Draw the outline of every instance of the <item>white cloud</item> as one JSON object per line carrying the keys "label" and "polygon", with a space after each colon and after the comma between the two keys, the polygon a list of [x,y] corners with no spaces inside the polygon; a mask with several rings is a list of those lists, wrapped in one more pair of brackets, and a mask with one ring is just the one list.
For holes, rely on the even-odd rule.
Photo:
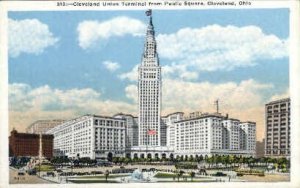
{"label": "white cloud", "polygon": [[[170,65],[168,65],[162,66],[162,77],[165,79],[171,78],[175,79],[186,80],[195,80],[198,78],[199,74],[198,72],[187,70],[187,66],[185,65],[178,65],[174,63]],[[122,80],[128,80],[132,82],[136,82],[138,79],[138,70],[139,64],[136,64],[130,71],[120,74],[118,77]]]}
{"label": "white cloud", "polygon": [[47,47],[55,45],[59,39],[53,36],[53,33],[50,32],[48,25],[45,24],[36,19],[30,19],[18,20],[8,19],[8,45],[9,55],[12,57],[18,57],[21,53],[38,54],[42,53]]}
{"label": "white cloud", "polygon": [[[199,111],[202,112],[215,112],[214,100],[219,99],[220,107],[220,112],[224,114],[228,113],[230,117],[237,118],[243,121],[253,121],[257,123],[257,137],[260,141],[264,136],[264,105],[266,102],[262,93],[273,88],[273,84],[267,84],[258,82],[252,79],[242,81],[239,83],[232,82],[220,83],[217,84],[208,82],[195,82],[175,80],[168,79],[164,79],[162,85],[162,116],[177,111],[183,111],[187,116],[189,112]],[[138,100],[137,84],[126,86],[126,96],[134,101]]]}
{"label": "white cloud", "polygon": [[[163,111],[166,113],[170,113],[176,111],[182,111],[186,112],[195,111],[201,111],[205,112],[210,111],[214,108],[213,103],[218,98],[221,106],[225,112],[233,109],[238,110],[244,110],[249,109],[256,108],[264,104],[262,92],[269,89],[273,87],[273,84],[268,84],[260,83],[252,79],[242,81],[239,83],[232,82],[220,83],[217,84],[208,82],[194,82],[178,80],[164,79],[162,83],[162,101]],[[132,84],[127,86],[125,90],[126,96],[137,103],[138,97],[137,85]]]}
{"label": "white cloud", "polygon": [[106,99],[101,98],[101,93],[90,88],[78,89],[75,88],[66,90],[51,88],[50,86],[46,85],[40,87],[34,88],[27,84],[19,83],[14,83],[9,85],[9,108],[10,130],[14,127],[19,131],[25,131],[25,128],[33,122],[42,119],[71,119],[86,114],[94,114],[111,116],[112,115],[121,112],[127,112],[136,115],[137,109],[136,105],[120,101],[104,100]]}
{"label": "white cloud", "polygon": [[[224,27],[217,25],[211,25],[206,27],[197,29],[187,28],[180,29],[178,32],[171,34],[159,34],[157,38],[159,55],[162,59],[166,59],[165,64],[162,68],[163,79],[167,79],[170,78],[188,81],[189,80],[197,80],[201,71],[232,70],[238,67],[247,67],[255,65],[266,59],[271,60],[286,57],[288,56],[288,39],[281,39],[272,34],[266,35],[258,26],[248,26],[244,27],[228,26]],[[137,81],[138,77],[138,64],[133,69],[128,72],[121,74],[119,77],[124,80]]]}
{"label": "white cloud", "polygon": [[80,23],[79,24],[77,28],[78,36],[79,46],[84,49],[87,49],[95,45],[95,43],[100,41],[109,39],[111,37],[118,36],[120,37],[126,35],[139,36],[143,36],[145,32],[146,26],[144,23],[139,20],[123,16],[122,17],[118,17],[105,21],[101,22],[93,20],[87,20]]}
{"label": "white cloud", "polygon": [[[265,90],[273,87],[273,85],[260,83],[252,79],[242,81],[239,83],[232,82],[220,83],[216,84],[208,82],[192,82],[176,80],[168,80],[163,81],[163,93],[162,97],[163,101],[163,107],[165,111],[188,111],[199,110],[205,112],[211,110],[213,107],[213,103],[216,99],[220,99],[220,104],[224,106],[222,107],[227,109],[233,109],[244,110],[250,108],[257,107],[263,103],[263,98],[261,92]],[[178,102],[183,101],[185,102]]]}
{"label": "white cloud", "polygon": [[120,68],[120,66],[118,62],[106,61],[105,60],[102,64],[106,67],[105,68],[111,72],[113,72]]}
{"label": "white cloud", "polygon": [[180,65],[173,63],[170,65],[166,65],[162,67],[162,74],[163,78],[167,78],[165,79],[172,78],[178,78],[182,80],[196,80],[198,78],[199,74],[198,72],[187,70],[187,66],[185,65]]}
{"label": "white cloud", "polygon": [[[10,124],[11,128],[15,127],[19,130],[24,130],[22,126],[27,125],[39,119],[58,119],[56,118],[67,119],[72,118],[89,113],[93,114],[110,115],[120,112],[133,113],[135,116],[137,112],[137,101],[138,93],[136,84],[128,85],[125,89],[126,96],[134,102],[133,104],[120,101],[105,100],[101,98],[101,93],[90,88],[78,89],[71,89],[65,90],[52,88],[47,85],[35,88],[33,88],[29,85],[20,83],[9,84],[9,98]],[[162,100],[163,114],[170,113],[177,111],[182,111],[186,113],[194,111],[210,112],[214,111],[213,101],[217,99],[220,99],[220,109],[222,113],[229,113],[231,117],[239,118],[244,121],[249,120],[259,122],[259,130],[263,130],[263,112],[265,103],[263,93],[274,86],[271,84],[261,83],[251,79],[242,81],[238,83],[233,82],[219,83],[185,81],[181,80],[164,79],[162,85]]]}
{"label": "white cloud", "polygon": [[285,92],[276,94],[271,97],[270,101],[268,101],[268,102],[277,100],[287,98],[291,97],[290,96],[289,87]]}
{"label": "white cloud", "polygon": [[123,80],[127,80],[126,79],[130,81],[137,81],[138,79],[138,70],[139,64],[138,64],[134,66],[129,72],[123,73],[119,75],[119,78]]}
{"label": "white cloud", "polygon": [[131,84],[132,85],[128,85],[125,89],[126,97],[133,100],[136,105],[137,105],[138,101],[138,92],[137,85]]}
{"label": "white cloud", "polygon": [[238,27],[234,26],[228,26],[224,27],[217,25],[210,25],[205,27],[196,29],[186,28],[181,29],[175,33],[169,34],[160,34],[157,36],[158,46],[160,57],[175,61],[180,65],[184,65],[195,70],[200,71],[229,70],[239,67],[245,67],[252,66],[258,63],[259,60],[268,59],[274,59],[286,57],[288,56],[288,40],[278,38],[277,36],[269,34],[265,34],[259,27],[255,26]]}
{"label": "white cloud", "polygon": [[135,106],[128,104],[124,102],[118,101],[105,100],[101,98],[101,93],[94,90],[90,88],[78,89],[72,89],[66,90],[56,89],[52,88],[47,85],[35,88],[33,88],[29,85],[20,83],[9,84],[9,103],[10,111],[19,112],[29,111],[50,112],[60,112],[71,111],[75,114],[95,113],[104,114],[109,114],[116,113],[122,111],[134,112]]}

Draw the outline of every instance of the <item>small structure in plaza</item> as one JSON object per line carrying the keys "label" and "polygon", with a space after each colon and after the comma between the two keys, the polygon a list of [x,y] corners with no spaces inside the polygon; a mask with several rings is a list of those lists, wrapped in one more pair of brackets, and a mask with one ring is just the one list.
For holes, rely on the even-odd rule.
{"label": "small structure in plaza", "polygon": [[154,182],[154,179],[149,176],[149,174],[145,176],[145,174],[143,174],[143,172],[139,169],[135,169],[131,174],[129,177],[125,178],[120,178],[121,182],[126,183],[137,183],[150,182]]}
{"label": "small structure in plaza", "polygon": [[143,175],[141,171],[138,169],[134,170],[134,171],[131,175],[130,180],[133,181],[143,181],[144,179],[143,180]]}

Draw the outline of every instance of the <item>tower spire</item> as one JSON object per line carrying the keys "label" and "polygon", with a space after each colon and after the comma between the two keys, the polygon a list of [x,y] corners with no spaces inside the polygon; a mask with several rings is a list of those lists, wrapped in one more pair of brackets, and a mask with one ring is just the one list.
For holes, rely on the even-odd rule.
{"label": "tower spire", "polygon": [[152,19],[152,10],[150,9],[146,11],[146,16],[149,17],[149,23],[147,28],[145,44],[144,48],[143,59],[143,66],[146,66],[159,65],[159,60],[157,56],[156,42],[155,37],[155,33],[153,24]]}
{"label": "tower spire", "polygon": [[149,18],[149,24],[147,30],[147,35],[151,35],[153,38],[155,34],[154,35],[155,31],[154,33],[154,28],[152,20],[152,10],[150,9],[146,11],[146,14]]}

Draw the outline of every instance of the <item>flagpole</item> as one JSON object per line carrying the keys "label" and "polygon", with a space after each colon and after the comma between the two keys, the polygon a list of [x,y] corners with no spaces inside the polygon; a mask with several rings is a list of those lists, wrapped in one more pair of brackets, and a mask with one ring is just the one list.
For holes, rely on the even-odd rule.
{"label": "flagpole", "polygon": [[150,130],[147,130],[146,133],[146,139],[147,137],[146,141],[147,139],[146,146],[146,156],[148,151],[149,138],[148,131]]}

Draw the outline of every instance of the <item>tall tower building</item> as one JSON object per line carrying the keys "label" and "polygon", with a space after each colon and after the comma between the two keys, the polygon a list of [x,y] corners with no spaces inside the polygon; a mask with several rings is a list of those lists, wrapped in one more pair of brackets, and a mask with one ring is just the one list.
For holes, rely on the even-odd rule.
{"label": "tall tower building", "polygon": [[157,44],[156,44],[154,27],[152,21],[152,13],[150,9],[146,13],[149,18],[149,24],[147,30],[144,48],[144,51],[142,57],[142,62],[138,69],[138,93],[139,113],[139,117],[138,121],[139,125],[139,146],[161,146],[160,136],[161,138],[161,124],[160,120],[161,110],[161,68],[159,64],[159,60],[157,52]]}

